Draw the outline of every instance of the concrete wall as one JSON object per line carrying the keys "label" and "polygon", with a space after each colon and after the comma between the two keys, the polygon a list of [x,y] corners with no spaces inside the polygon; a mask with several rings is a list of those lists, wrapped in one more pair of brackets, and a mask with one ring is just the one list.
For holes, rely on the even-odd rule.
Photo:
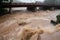
{"label": "concrete wall", "polygon": [[30,3],[32,2],[33,3],[36,1],[34,0],[13,0],[13,2],[19,2]]}

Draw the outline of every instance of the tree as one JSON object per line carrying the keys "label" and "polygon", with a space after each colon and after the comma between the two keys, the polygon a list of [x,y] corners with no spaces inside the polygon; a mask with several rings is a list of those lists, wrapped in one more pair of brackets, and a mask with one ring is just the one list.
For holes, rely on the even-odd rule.
{"label": "tree", "polygon": [[[1,7],[0,10],[0,16],[6,14],[7,10],[6,9]],[[2,0],[0,0],[0,4],[2,4],[4,0]],[[9,1],[7,0],[5,0],[5,1]]]}

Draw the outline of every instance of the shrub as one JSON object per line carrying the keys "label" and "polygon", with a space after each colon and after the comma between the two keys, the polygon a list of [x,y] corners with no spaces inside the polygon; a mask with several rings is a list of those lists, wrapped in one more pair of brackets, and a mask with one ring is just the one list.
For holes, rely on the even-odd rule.
{"label": "shrub", "polygon": [[55,21],[51,20],[51,23],[55,25],[59,24],[60,22],[60,15],[57,15],[56,18],[58,20]]}

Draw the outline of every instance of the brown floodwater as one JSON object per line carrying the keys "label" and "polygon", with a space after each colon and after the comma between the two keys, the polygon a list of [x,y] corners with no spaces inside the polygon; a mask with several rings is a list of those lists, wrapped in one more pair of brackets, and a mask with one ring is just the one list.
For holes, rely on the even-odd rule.
{"label": "brown floodwater", "polygon": [[[50,11],[49,10],[45,11],[41,10],[43,11],[31,12],[27,11],[15,12],[11,13],[13,14],[8,14],[1,17],[0,18],[0,24],[4,22],[9,19],[13,19],[13,18],[17,20],[19,24],[20,19],[21,20],[22,20],[28,23],[26,25],[25,23],[25,27],[27,25],[33,28],[43,27],[44,29],[44,27],[48,29],[47,30],[53,31],[53,29],[51,28],[56,27],[50,23],[50,20],[56,20],[56,14],[57,16],[60,12],[60,10]],[[39,36],[41,36],[41,40],[60,40],[60,32],[56,32],[52,34],[50,34],[44,33]]]}

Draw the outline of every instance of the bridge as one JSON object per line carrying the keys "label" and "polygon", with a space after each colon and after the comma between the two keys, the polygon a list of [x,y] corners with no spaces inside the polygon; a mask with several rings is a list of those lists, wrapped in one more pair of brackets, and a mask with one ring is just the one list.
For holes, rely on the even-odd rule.
{"label": "bridge", "polygon": [[5,8],[14,7],[31,7],[32,6],[37,7],[41,7],[45,6],[50,7],[51,6],[52,7],[56,5],[45,5],[38,3],[39,4],[35,3],[1,3],[0,7],[7,7]]}
{"label": "bridge", "polygon": [[12,3],[12,1],[8,3],[2,3],[0,4],[0,8],[9,8],[10,13],[11,12],[11,8],[18,7],[27,7],[27,10],[31,11],[35,10],[36,7],[41,7],[48,8],[55,7],[59,7],[60,8],[59,4],[58,6],[54,5],[45,4],[47,5],[39,3]]}

